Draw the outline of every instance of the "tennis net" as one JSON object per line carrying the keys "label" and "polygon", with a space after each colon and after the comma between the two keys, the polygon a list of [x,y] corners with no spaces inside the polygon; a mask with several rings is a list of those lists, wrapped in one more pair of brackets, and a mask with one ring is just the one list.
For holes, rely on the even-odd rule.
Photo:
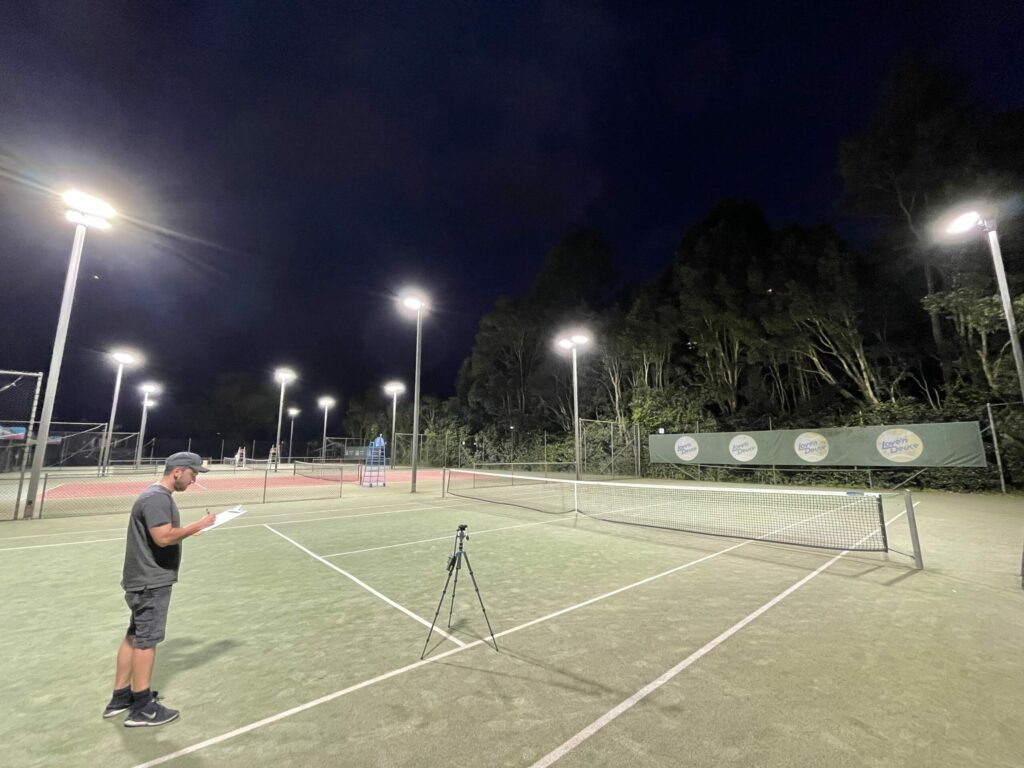
{"label": "tennis net", "polygon": [[347,479],[354,481],[357,477],[359,465],[355,463],[324,462],[314,462],[294,461],[293,466],[293,473],[298,476],[339,483]]}
{"label": "tennis net", "polygon": [[445,483],[445,493],[458,497],[521,507],[551,514],[577,513],[609,522],[828,549],[871,551],[889,551],[880,494],[849,491],[802,490],[639,484],[561,479],[449,469]]}

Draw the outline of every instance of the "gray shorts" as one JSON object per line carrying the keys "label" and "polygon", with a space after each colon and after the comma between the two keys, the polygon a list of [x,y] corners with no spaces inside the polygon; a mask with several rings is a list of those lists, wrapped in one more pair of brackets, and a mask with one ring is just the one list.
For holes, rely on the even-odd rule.
{"label": "gray shorts", "polygon": [[166,586],[125,593],[125,600],[131,612],[130,622],[126,635],[134,638],[133,647],[141,649],[153,648],[164,639],[172,586]]}

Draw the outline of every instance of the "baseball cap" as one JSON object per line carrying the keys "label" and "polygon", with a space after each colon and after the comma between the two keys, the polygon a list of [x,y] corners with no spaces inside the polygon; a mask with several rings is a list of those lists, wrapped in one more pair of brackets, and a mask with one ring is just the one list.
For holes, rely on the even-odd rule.
{"label": "baseball cap", "polygon": [[178,452],[168,457],[166,461],[166,467],[169,469],[180,467],[193,469],[196,472],[208,472],[208,468],[203,466],[201,457],[198,454],[190,452]]}

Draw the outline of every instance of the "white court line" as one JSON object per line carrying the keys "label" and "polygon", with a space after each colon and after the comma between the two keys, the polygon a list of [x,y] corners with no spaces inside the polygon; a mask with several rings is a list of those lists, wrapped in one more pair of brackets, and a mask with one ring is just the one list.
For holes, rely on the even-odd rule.
{"label": "white court line", "polygon": [[347,694],[373,685],[426,665],[437,662],[450,656],[481,645],[485,642],[506,636],[654,581],[754,542],[744,541],[724,549],[643,579],[634,583],[597,596],[485,638],[385,673],[276,714],[138,765],[133,768],[149,768],[198,751],[329,702]]}
{"label": "white court line", "polygon": [[[385,673],[316,699],[170,753],[135,766],[133,768],[150,768],[199,751],[327,703],[355,691],[363,689],[426,665],[481,645],[486,641],[506,636],[622,593],[727,553],[739,548],[756,542],[752,540],[746,540],[695,560],[579,603],[485,638]],[[899,515],[888,522],[896,521]]]}
{"label": "white court line", "polygon": [[[586,740],[707,654],[712,651],[787,597],[794,593],[852,551],[848,549],[841,552],[811,573],[801,579],[707,643],[678,664],[613,708],[549,753],[531,765],[530,768],[546,768],[559,760]],[[891,519],[889,523],[893,522],[906,512],[902,512]],[[877,530],[860,540],[864,541],[877,533]]]}
{"label": "white court line", "polygon": [[30,545],[14,547],[0,547],[0,552],[56,547],[105,542],[117,541],[121,542],[125,541],[125,535],[114,538],[100,539],[80,541]]}
{"label": "white court line", "polygon": [[[45,544],[27,546],[9,547],[1,546],[4,542],[44,536],[79,535],[86,532],[66,532],[64,533],[40,534],[18,537],[0,538],[0,552],[53,547],[124,540],[124,535],[115,538]],[[424,506],[392,510],[355,514],[342,514],[326,517],[308,519],[276,521],[275,525],[293,524],[319,521],[353,519],[380,515],[411,512],[424,512]],[[259,518],[270,517],[278,517],[293,514],[316,514],[326,510],[312,510],[305,512],[292,512],[258,516]],[[229,531],[242,529],[263,527],[265,523],[251,523],[230,526]],[[104,529],[96,532],[118,531],[123,533],[124,529]],[[429,507],[428,510],[443,509],[446,507]],[[453,506],[463,506],[468,503],[464,502]],[[364,506],[355,508],[368,508]]]}
{"label": "white court line", "polygon": [[[268,525],[263,525],[267,529],[289,542],[315,559],[333,569],[383,601],[427,627],[433,626],[431,622],[429,622],[370,586],[356,577],[320,556]],[[465,647],[467,643],[445,632],[438,627],[434,627],[434,630],[460,647]]]}
{"label": "white court line", "polygon": [[[377,551],[386,549],[403,547],[432,542],[453,539],[453,534],[443,536],[376,547],[322,555],[326,558]],[[574,518],[562,517],[555,519],[501,527],[492,529],[478,530],[473,532],[474,536],[495,532],[561,522]]]}

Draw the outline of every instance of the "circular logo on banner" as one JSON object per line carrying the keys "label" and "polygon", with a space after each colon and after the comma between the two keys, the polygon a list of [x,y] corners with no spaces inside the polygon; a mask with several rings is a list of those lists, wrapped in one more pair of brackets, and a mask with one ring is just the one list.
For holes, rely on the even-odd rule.
{"label": "circular logo on banner", "polygon": [[829,444],[827,438],[819,433],[813,432],[804,432],[798,436],[794,442],[794,449],[798,457],[805,461],[814,463],[819,462],[826,458],[829,452]]}
{"label": "circular logo on banner", "polygon": [[919,436],[910,430],[899,428],[893,428],[885,431],[879,435],[876,441],[877,450],[884,459],[899,463],[910,462],[920,457],[923,451],[923,442]]}
{"label": "circular logo on banner", "polygon": [[734,437],[730,440],[729,447],[729,451],[733,458],[744,463],[755,458],[758,448],[755,440],[748,435],[740,435]]}
{"label": "circular logo on banner", "polygon": [[691,437],[683,436],[678,439],[675,443],[674,448],[676,454],[681,460],[688,461],[692,461],[697,457],[699,450],[699,446],[696,440]]}

